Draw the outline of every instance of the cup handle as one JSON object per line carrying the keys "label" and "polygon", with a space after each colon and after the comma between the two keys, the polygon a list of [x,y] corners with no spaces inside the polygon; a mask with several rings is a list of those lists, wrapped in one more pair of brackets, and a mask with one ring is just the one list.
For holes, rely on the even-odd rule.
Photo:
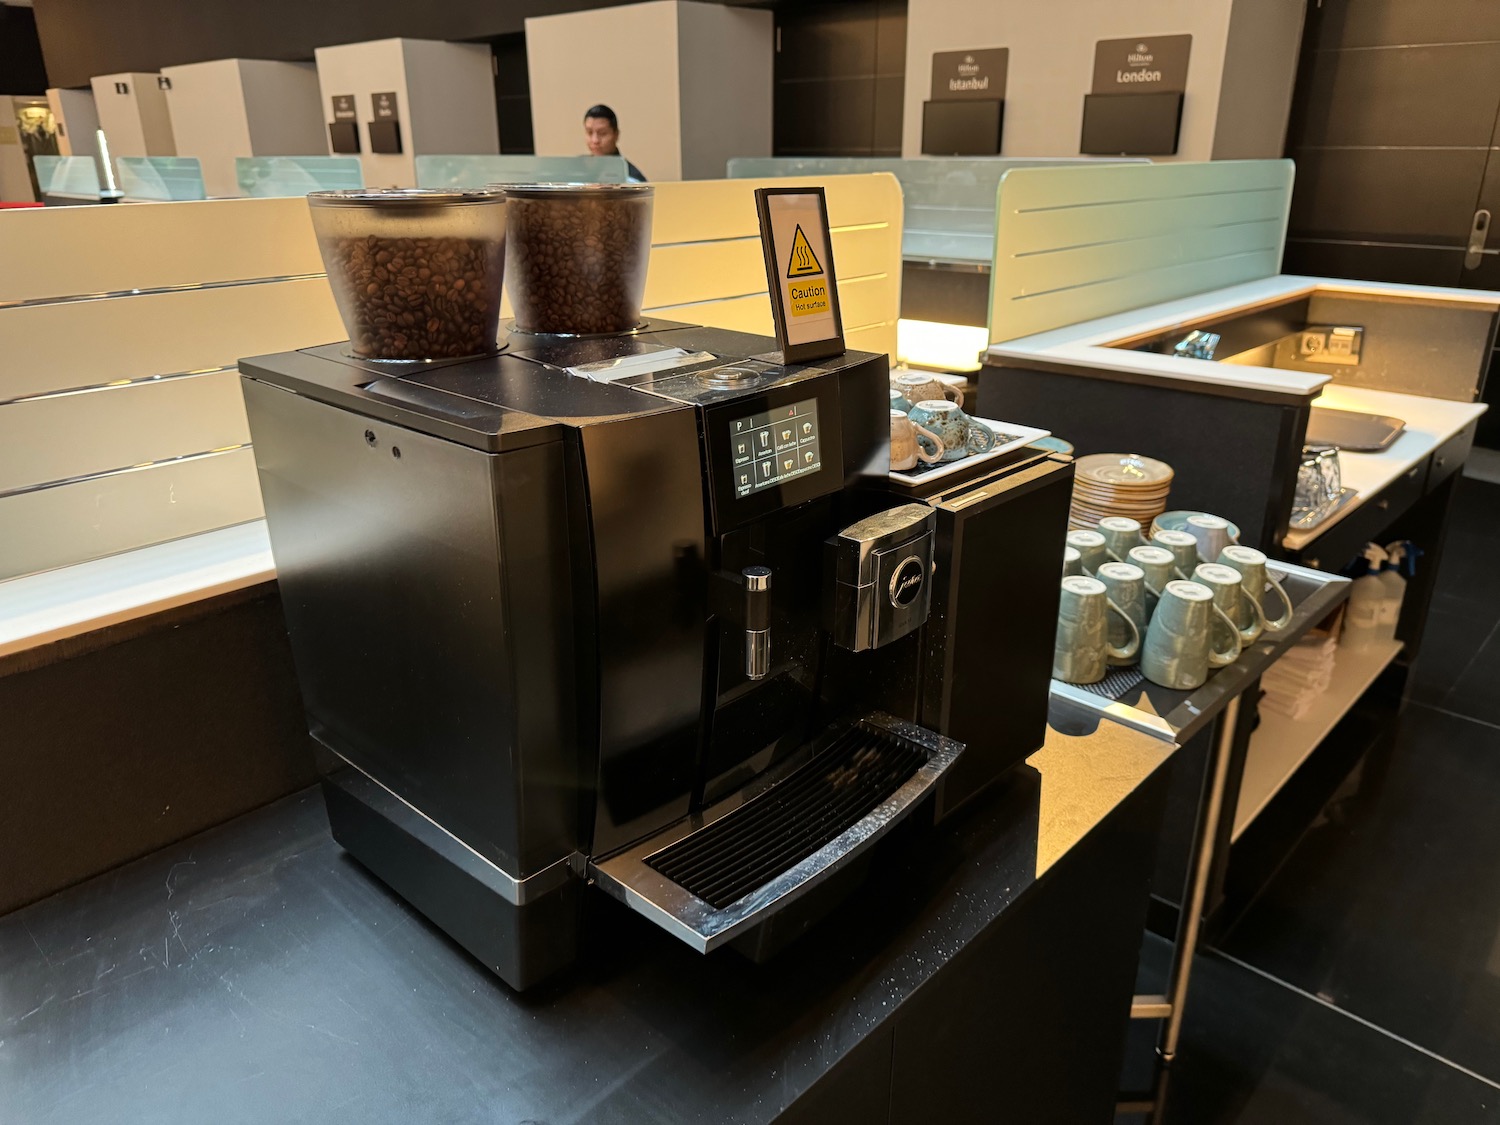
{"label": "cup handle", "polygon": [[[941,438],[931,431],[913,422],[913,428],[917,438],[916,444],[918,457],[925,463],[933,463],[939,461],[947,449]],[[929,455],[923,443],[923,438],[932,442],[935,447],[935,452]]]}
{"label": "cup handle", "polygon": [[[1241,635],[1238,626],[1215,604],[1210,607],[1220,620],[1227,627],[1228,635],[1231,639],[1232,649],[1223,651],[1211,650],[1209,656],[1209,667],[1223,667],[1233,663],[1239,658],[1242,648],[1240,641]],[[1214,630],[1210,629],[1210,639]]]}
{"label": "cup handle", "polygon": [[1252,614],[1252,624],[1244,629],[1239,630],[1242,645],[1247,646],[1254,643],[1268,627],[1263,608],[1258,597],[1252,595],[1241,582],[1240,590],[1241,598],[1250,605]]}
{"label": "cup handle", "polygon": [[945,398],[951,392],[955,405],[962,409],[964,402],[964,395],[962,389],[956,386],[944,383]]}
{"label": "cup handle", "polygon": [[1269,631],[1280,631],[1288,625],[1294,613],[1294,608],[1289,596],[1284,588],[1271,571],[1267,568],[1266,575],[1269,582],[1279,597],[1285,609],[1284,615],[1275,621],[1266,621],[1265,628]]}
{"label": "cup handle", "polygon": [[[967,444],[974,453],[987,453],[998,445],[998,438],[994,431],[987,425],[977,420],[972,420],[969,429],[970,438]],[[982,435],[981,441],[974,441],[974,435]]]}
{"label": "cup handle", "polygon": [[1108,609],[1119,616],[1125,623],[1130,633],[1132,639],[1125,648],[1118,648],[1107,643],[1107,650],[1109,657],[1119,660],[1130,660],[1137,655],[1140,645],[1140,633],[1136,624],[1112,599],[1106,598]]}

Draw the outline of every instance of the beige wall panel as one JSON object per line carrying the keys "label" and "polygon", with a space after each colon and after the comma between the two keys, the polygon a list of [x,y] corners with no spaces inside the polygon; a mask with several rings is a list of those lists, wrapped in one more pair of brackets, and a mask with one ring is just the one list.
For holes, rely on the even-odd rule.
{"label": "beige wall panel", "polygon": [[525,23],[529,84],[535,152],[539,155],[579,155],[587,152],[583,123],[583,112],[593,104],[607,104],[616,112],[621,132],[618,149],[652,181],[674,181],[682,179],[682,115],[679,65],[678,4],[673,0],[655,1],[527,19]]}
{"label": "beige wall panel", "polygon": [[163,68],[162,75],[171,82],[164,96],[171,115],[176,154],[199,159],[206,193],[211,197],[232,197],[238,195],[234,158],[254,154],[239,59],[220,60]]}
{"label": "beige wall panel", "polygon": [[893,363],[896,352],[897,332],[895,324],[888,325],[874,325],[846,331],[846,344],[851,349],[886,354]]}
{"label": "beige wall panel", "polygon": [[246,449],[0,498],[0,580],[96,558],[259,518],[263,515],[253,455]]}
{"label": "beige wall panel", "polygon": [[[364,183],[369,186],[411,186],[415,183],[411,118],[411,96],[403,47],[404,39],[388,39],[315,48],[314,52],[319,81],[321,112],[328,115],[325,121],[332,121],[332,100],[333,96],[348,95],[354,97]],[[394,92],[397,96],[397,109],[403,152],[395,154],[372,152],[368,125],[373,116],[371,95],[376,92]]]}
{"label": "beige wall panel", "polygon": [[[653,226],[654,245],[750,236],[758,236],[759,230],[753,192],[758,187],[807,185],[807,178],[699,181],[657,184]],[[833,228],[874,223],[888,223],[895,227],[895,241],[899,245],[903,202],[899,183],[888,172],[863,175],[817,177],[816,182],[825,188],[830,221]]]}
{"label": "beige wall panel", "polygon": [[[763,292],[752,296],[652,308],[646,310],[651,316],[771,336],[775,335],[768,295]],[[894,286],[890,276],[873,276],[839,284],[840,302],[845,324],[852,327],[889,326],[892,334],[891,346],[894,347],[894,317],[889,314],[896,302],[892,294]]]}
{"label": "beige wall panel", "polygon": [[1189,33],[1193,36],[1177,155],[1154,158],[1165,161],[1208,160],[1212,150],[1232,0],[1069,0],[1065,3],[998,3],[994,0],[910,0],[907,15],[906,67],[902,149],[905,157],[921,155],[922,103],[930,97],[933,52],[990,47],[1010,48],[1002,147],[1003,156],[1078,156],[1084,94],[1091,89],[1096,42],[1104,39]]}
{"label": "beige wall panel", "polygon": [[1114,230],[1079,234],[1079,217],[1072,208],[1028,213],[1023,222],[1017,217],[1009,246],[1014,254],[1052,253],[1069,245],[1067,239],[1080,236],[1093,245],[1099,245],[1098,234],[1107,234],[1107,242],[1121,243],[1169,235],[1188,229],[1202,232],[1225,231],[1238,226],[1268,224],[1279,226],[1283,219],[1286,198],[1283,186],[1263,189],[1250,189],[1236,193],[1238,208],[1234,216],[1225,215],[1222,196],[1177,197],[1167,201],[1153,199],[1111,201],[1099,206],[1108,212],[1100,218]]}
{"label": "beige wall panel", "polygon": [[[645,304],[649,307],[745,295],[766,290],[766,277],[762,245],[758,237],[657,246],[652,251]],[[891,257],[891,242],[885,230],[867,228],[834,233],[835,272],[842,282],[863,275],[887,272],[900,264]]]}
{"label": "beige wall panel", "polygon": [[323,273],[305,199],[277,199],[216,200],[139,206],[46,208],[10,214],[0,230],[0,303],[209,283]]}
{"label": "beige wall panel", "polygon": [[654,247],[651,254],[644,305],[648,308],[689,302],[740,296],[756,292],[765,292],[767,287],[764,260],[760,240],[747,238]]}
{"label": "beige wall panel", "polygon": [[1212,253],[1199,256],[1184,252],[1182,235],[1172,232],[1141,238],[1128,238],[1102,245],[1080,246],[1039,253],[1026,264],[1024,273],[997,273],[993,281],[997,292],[1023,297],[1070,289],[1091,283],[1149,273],[1153,269],[1197,260],[1208,262],[1257,252],[1272,262],[1280,252],[1281,225],[1275,219],[1225,226],[1214,231]]}
{"label": "beige wall panel", "polygon": [[889,225],[837,230],[833,232],[833,247],[837,277],[847,279],[879,273],[900,273],[900,233],[893,234]]}
{"label": "beige wall panel", "polygon": [[872,275],[838,283],[842,319],[846,327],[856,327],[889,322],[893,324],[897,317],[894,313],[899,309],[899,288],[897,278],[890,275]]}
{"label": "beige wall panel", "polygon": [[729,158],[770,155],[772,151],[775,33],[772,12],[689,1],[678,6],[679,57],[681,94],[681,177],[688,179],[721,178]]}
{"label": "beige wall panel", "polygon": [[1290,160],[1267,160],[1184,164],[1072,166],[1010,171],[1001,180],[991,300],[991,341],[1002,341],[1278,273],[1294,172]]}
{"label": "beige wall panel", "polygon": [[301,348],[345,338],[326,279],[319,277],[305,280],[150,294],[121,298],[0,309],[0,355],[7,357],[0,369],[0,401],[71,388],[230,365],[245,356]]}
{"label": "beige wall panel", "polygon": [[0,406],[0,493],[174,457],[248,443],[249,437],[237,371],[231,371],[52,397]]}
{"label": "beige wall panel", "polygon": [[[93,77],[91,82],[99,125],[105,131],[111,156],[171,156],[176,154],[165,93],[157,84],[158,73],[127,72]],[[126,92],[120,93],[118,85],[123,85]]]}
{"label": "beige wall panel", "polygon": [[719,300],[647,309],[645,313],[654,317],[768,336],[775,335],[768,295],[762,294],[729,300]]}

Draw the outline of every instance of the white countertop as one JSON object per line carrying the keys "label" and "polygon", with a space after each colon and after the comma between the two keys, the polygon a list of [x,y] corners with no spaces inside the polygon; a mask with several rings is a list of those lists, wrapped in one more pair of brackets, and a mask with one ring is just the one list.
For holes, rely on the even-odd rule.
{"label": "white countertop", "polygon": [[1331,381],[1326,374],[1190,359],[1108,346],[1114,340],[1162,332],[1213,316],[1308,295],[1315,291],[1396,297],[1500,309],[1500,295],[1486,291],[1342,280],[1291,275],[1278,275],[991,345],[987,353],[990,358],[1043,360],[1147,376],[1181,383],[1229,386],[1313,397]]}
{"label": "white countertop", "polygon": [[0,581],[0,657],[275,578],[276,574],[264,519],[28,576]]}
{"label": "white countertop", "polygon": [[[1486,411],[1486,404],[1457,402],[1421,396],[1331,384],[1325,387],[1314,404],[1321,407],[1397,417],[1406,422],[1406,428],[1387,450],[1379,453],[1339,452],[1342,486],[1356,492],[1359,497],[1369,497],[1392,483]],[[1299,549],[1314,538],[1322,535],[1360,506],[1356,500],[1313,529],[1289,534],[1282,542],[1289,549]]]}
{"label": "white countertop", "polygon": [[1312,398],[1317,406],[1400,417],[1407,428],[1388,449],[1378,454],[1340,452],[1341,482],[1358,497],[1316,528],[1287,535],[1283,546],[1295,550],[1330,529],[1360,506],[1360,498],[1375,494],[1407,472],[1485,411],[1486,405],[1344,386],[1323,374],[1197,360],[1106,346],[1112,341],[1166,331],[1213,316],[1308,295],[1315,291],[1375,295],[1500,310],[1500,294],[1487,291],[1279,275],[991,345],[987,355],[997,359],[1031,359],[1142,375],[1182,384],[1208,384],[1274,391]]}

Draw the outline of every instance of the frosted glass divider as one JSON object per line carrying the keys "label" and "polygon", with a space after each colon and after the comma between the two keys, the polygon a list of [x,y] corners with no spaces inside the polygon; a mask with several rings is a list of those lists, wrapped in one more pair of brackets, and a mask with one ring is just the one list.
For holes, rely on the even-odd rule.
{"label": "frosted glass divider", "polygon": [[418,155],[414,161],[418,188],[475,189],[494,183],[547,183],[551,182],[620,183],[628,180],[628,168],[624,157],[500,155]]}
{"label": "frosted glass divider", "polygon": [[194,201],[207,199],[200,163],[197,157],[121,156],[115,162],[124,199],[128,201]]}
{"label": "frosted glass divider", "polygon": [[238,188],[243,197],[266,198],[302,196],[314,191],[360,189],[365,186],[360,158],[351,156],[272,156],[268,157],[237,157],[235,163]]}
{"label": "frosted glass divider", "polygon": [[33,161],[41,194],[68,197],[99,199],[101,190],[97,164],[92,156],[63,156],[37,155]]}
{"label": "frosted glass divider", "polygon": [[904,195],[903,258],[915,260],[989,264],[993,259],[998,188],[1002,175],[1013,169],[1075,164],[1150,163],[1142,159],[1124,161],[1081,158],[932,157],[912,158],[755,157],[730,159],[727,170],[728,178],[815,177],[888,171],[898,179]]}

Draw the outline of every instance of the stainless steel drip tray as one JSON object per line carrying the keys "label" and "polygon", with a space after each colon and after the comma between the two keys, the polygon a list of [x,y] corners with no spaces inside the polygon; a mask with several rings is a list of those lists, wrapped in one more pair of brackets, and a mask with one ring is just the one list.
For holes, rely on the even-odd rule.
{"label": "stainless steel drip tray", "polygon": [[588,865],[598,886],[701,952],[707,953],[766,923],[868,851],[922,802],[961,753],[964,746],[912,723],[875,713],[841,730],[804,765],[749,801],[727,798],[698,818],[681,823],[623,853]]}

